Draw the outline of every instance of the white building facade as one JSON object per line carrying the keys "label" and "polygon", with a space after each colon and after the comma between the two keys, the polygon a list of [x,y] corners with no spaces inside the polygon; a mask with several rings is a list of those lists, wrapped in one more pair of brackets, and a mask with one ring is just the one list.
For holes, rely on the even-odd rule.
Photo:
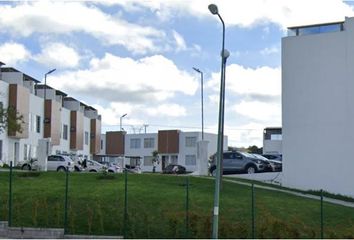
{"label": "white building facade", "polygon": [[354,44],[354,18],[346,18],[344,22],[289,28],[289,36],[282,39],[282,127],[283,169],[283,185],[303,189],[323,190],[339,194],[354,196],[353,180],[354,158]]}
{"label": "white building facade", "polygon": [[64,154],[80,156],[90,159],[99,152],[100,137],[101,131],[101,118],[95,109],[80,102],[75,100],[76,108],[71,104],[73,99],[68,97],[65,93],[54,89],[48,86],[40,85],[39,81],[13,68],[1,68],[0,90],[0,103],[4,108],[11,107],[15,108],[19,115],[23,116],[22,133],[12,133],[6,130],[0,134],[0,161],[9,164],[11,160],[15,166],[24,161],[38,158],[38,147],[44,147],[40,143],[44,138],[51,144],[46,154]]}
{"label": "white building facade", "polygon": [[[156,171],[161,172],[164,168],[170,164],[178,164],[186,167],[186,170],[192,172],[197,170],[197,166],[198,152],[197,143],[202,140],[202,132],[185,132],[178,130],[163,130],[155,133],[127,134],[123,132],[111,132],[105,135],[101,140],[102,151],[98,154],[106,161],[116,161],[120,162],[120,165],[126,164],[140,167],[143,172],[153,172],[153,152],[157,150],[159,159]],[[213,155],[217,150],[217,134],[204,133],[204,140],[208,142],[208,149],[207,156]],[[224,138],[224,150],[227,150],[228,143],[228,139],[226,135]],[[116,135],[116,137],[107,137],[107,135]],[[112,142],[117,143],[116,145],[112,145]]]}

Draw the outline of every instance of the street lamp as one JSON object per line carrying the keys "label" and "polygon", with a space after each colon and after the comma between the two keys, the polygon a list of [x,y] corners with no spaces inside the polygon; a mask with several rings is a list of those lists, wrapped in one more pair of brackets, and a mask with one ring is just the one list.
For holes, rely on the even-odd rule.
{"label": "street lamp", "polygon": [[51,70],[46,73],[45,74],[45,81],[44,85],[45,83],[44,94],[44,100],[46,100],[46,90],[47,86],[46,82],[47,76],[48,75],[54,72],[55,71],[57,70],[55,69],[53,69]]}
{"label": "street lamp", "polygon": [[225,25],[223,20],[218,11],[218,7],[214,4],[210,4],[208,7],[209,11],[214,15],[218,15],[219,18],[222,24],[222,40],[221,63],[221,73],[220,94],[219,109],[218,130],[217,151],[217,155],[215,187],[214,200],[213,219],[212,238],[217,239],[218,237],[218,231],[219,209],[220,184],[221,183],[222,171],[223,146],[224,128],[224,120],[225,86],[225,76],[226,68],[225,70],[226,61],[230,54],[224,47],[225,43]]}
{"label": "street lamp", "polygon": [[201,77],[201,113],[202,129],[202,140],[204,140],[204,118],[203,114],[204,116],[203,107],[203,72],[197,68],[193,67],[193,68],[196,72],[200,73]]}
{"label": "street lamp", "polygon": [[120,131],[122,131],[122,118],[124,118],[127,114],[128,113],[124,114],[120,117]]}

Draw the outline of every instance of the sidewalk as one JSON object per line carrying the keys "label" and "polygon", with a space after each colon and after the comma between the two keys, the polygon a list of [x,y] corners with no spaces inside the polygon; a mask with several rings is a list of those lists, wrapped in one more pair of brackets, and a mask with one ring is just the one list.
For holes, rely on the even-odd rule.
{"label": "sidewalk", "polygon": [[[257,185],[259,184],[254,184],[255,189],[256,188],[268,190],[281,192],[293,195],[311,199],[320,200],[320,196],[309,194],[302,193],[290,190],[281,189],[269,186]],[[354,202],[349,202],[341,200],[325,197],[323,197],[323,201],[326,202],[338,205],[354,208]],[[251,183],[248,183],[240,181],[227,178],[223,178],[223,181],[238,184],[240,185],[251,186]],[[209,177],[201,177],[203,178],[212,179]]]}

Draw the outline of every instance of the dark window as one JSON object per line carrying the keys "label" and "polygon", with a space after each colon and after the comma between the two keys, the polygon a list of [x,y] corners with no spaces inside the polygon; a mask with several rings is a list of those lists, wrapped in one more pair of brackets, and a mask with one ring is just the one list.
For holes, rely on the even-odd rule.
{"label": "dark window", "polygon": [[85,141],[85,145],[88,145],[89,133],[85,131],[84,136]]}
{"label": "dark window", "polygon": [[41,125],[40,126],[41,120],[40,116],[37,115],[36,118],[36,132],[39,133],[40,133]]}
{"label": "dark window", "polygon": [[68,139],[68,125],[65,125],[64,123],[63,128],[63,139],[66,140]]}
{"label": "dark window", "polygon": [[101,151],[103,148],[103,140],[101,140]]}

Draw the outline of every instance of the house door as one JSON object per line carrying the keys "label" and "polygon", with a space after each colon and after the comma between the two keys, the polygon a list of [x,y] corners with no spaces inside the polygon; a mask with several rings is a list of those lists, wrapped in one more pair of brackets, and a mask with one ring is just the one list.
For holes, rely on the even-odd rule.
{"label": "house door", "polygon": [[168,164],[168,156],[162,156],[161,159],[162,166],[162,170],[164,170]]}

